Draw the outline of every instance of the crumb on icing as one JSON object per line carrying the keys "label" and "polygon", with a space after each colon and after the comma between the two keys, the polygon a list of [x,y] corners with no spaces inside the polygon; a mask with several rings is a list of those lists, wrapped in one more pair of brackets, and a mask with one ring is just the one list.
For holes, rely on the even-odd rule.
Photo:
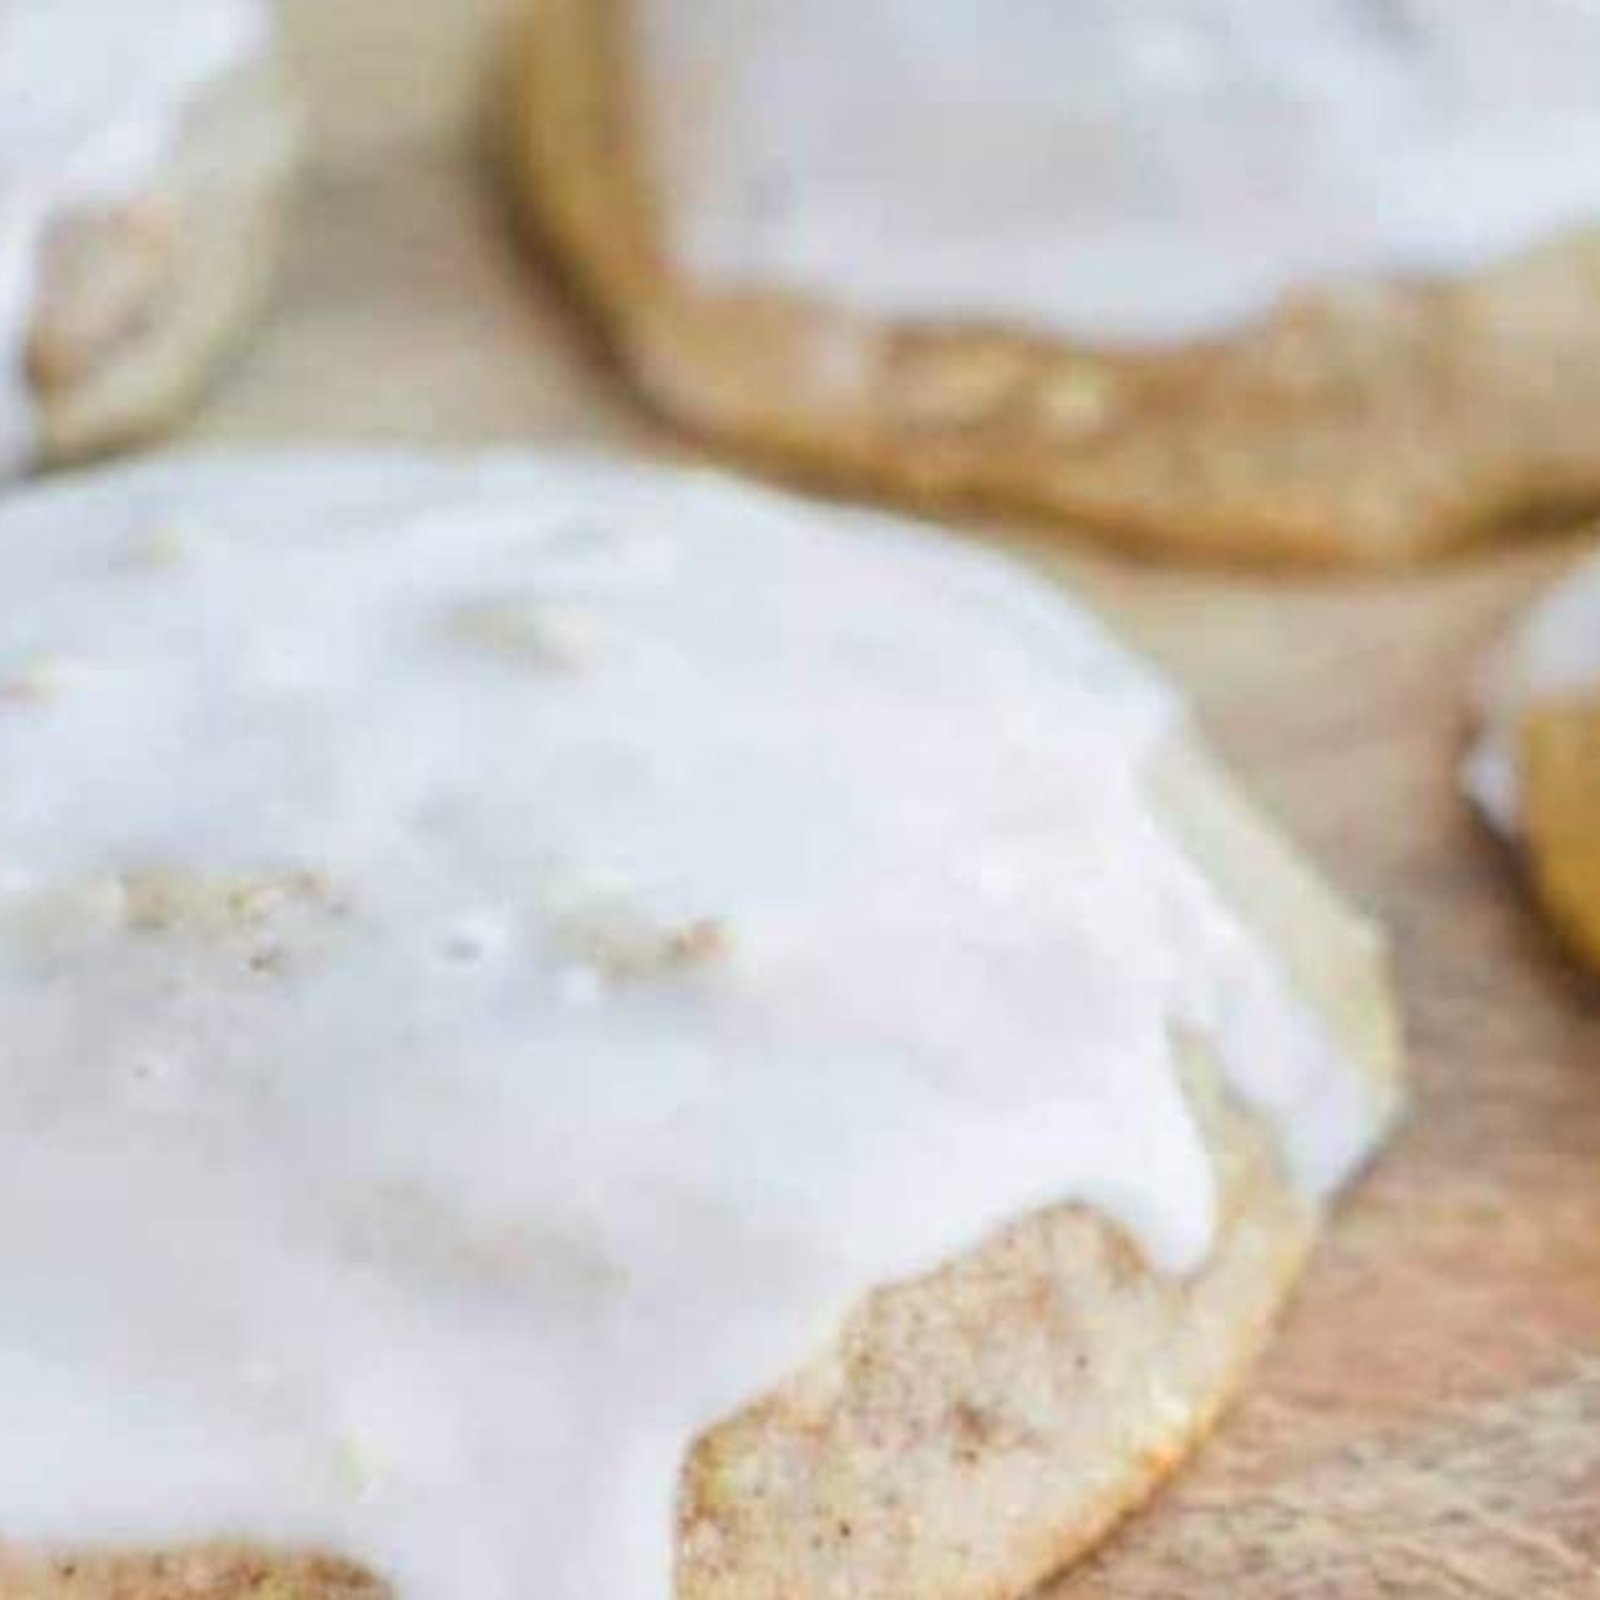
{"label": "crumb on icing", "polygon": [[663,924],[642,913],[617,905],[601,905],[584,912],[570,913],[558,920],[557,940],[568,956],[606,979],[618,982],[632,982],[684,973],[711,966],[725,959],[731,951],[731,936],[724,922],[708,916],[674,924]]}
{"label": "crumb on icing", "polygon": [[572,669],[586,662],[593,640],[582,618],[572,610],[549,602],[509,599],[476,602],[455,611],[450,618],[450,630],[460,639],[514,660],[545,668]]}
{"label": "crumb on icing", "polygon": [[241,874],[214,874],[173,867],[138,868],[124,876],[127,926],[138,933],[173,933],[210,939],[229,932],[258,930],[292,907],[314,907],[330,913],[342,909],[332,886],[324,875],[311,870]]}

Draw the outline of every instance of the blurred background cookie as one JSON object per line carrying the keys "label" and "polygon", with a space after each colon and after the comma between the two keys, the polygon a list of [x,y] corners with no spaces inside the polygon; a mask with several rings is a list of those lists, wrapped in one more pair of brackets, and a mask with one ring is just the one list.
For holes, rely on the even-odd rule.
{"label": "blurred background cookie", "polygon": [[1258,561],[1399,562],[1483,538],[1528,512],[1600,496],[1600,244],[1600,13],[1560,0],[1327,0],[1048,4],[863,0],[543,0],[534,7],[515,95],[513,164],[538,225],[600,312],[622,358],[646,393],[689,427],[817,475],[912,496],[988,499],[1103,526],[1119,539],[1165,553]]}
{"label": "blurred background cookie", "polygon": [[1584,958],[1600,968],[1600,561],[1592,560],[1563,581],[1539,603],[1487,667],[1481,689],[1482,734],[1467,769],[1470,789],[1493,826],[1525,850],[1542,900],[1561,932]]}
{"label": "blurred background cookie", "polygon": [[269,284],[295,144],[295,121],[278,51],[276,18],[268,0],[17,0],[0,11],[0,471],[13,473],[106,451],[160,431],[188,406],[229,341],[254,314]]}

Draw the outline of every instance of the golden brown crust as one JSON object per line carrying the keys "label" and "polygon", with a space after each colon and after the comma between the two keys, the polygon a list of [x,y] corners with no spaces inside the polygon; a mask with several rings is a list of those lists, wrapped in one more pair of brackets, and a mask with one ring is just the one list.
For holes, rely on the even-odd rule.
{"label": "golden brown crust", "polygon": [[1066,1208],[1022,1222],[930,1278],[877,1294],[829,1357],[766,1404],[712,1435],[692,1458],[680,1552],[680,1594],[698,1600],[741,1600],[753,1593],[793,1596],[908,1594],[952,1600],[1021,1596],[1091,1548],[1113,1524],[1139,1505],[1204,1437],[1264,1342],[1315,1233],[1314,1216],[1285,1189],[1261,1131],[1221,1102],[1196,1066],[1227,1188],[1221,1248],[1205,1270],[1189,1283],[1154,1276],[1126,1238],[1090,1214]]}
{"label": "golden brown crust", "polygon": [[316,1556],[269,1555],[225,1544],[180,1552],[139,1557],[115,1555],[88,1556],[51,1563],[7,1556],[0,1548],[0,1600],[380,1600],[387,1592],[368,1575],[347,1563]]}
{"label": "golden brown crust", "polygon": [[78,212],[60,219],[47,241],[42,285],[27,358],[37,404],[43,465],[59,465],[114,450],[162,432],[191,407],[225,350],[251,322],[271,284],[294,165],[295,119],[282,65],[270,60],[242,70],[215,86],[192,110],[177,150],[155,188],[112,207]]}
{"label": "golden brown crust", "polygon": [[1586,421],[1600,400],[1600,236],[1573,238],[1461,284],[1366,284],[1308,295],[1236,336],[1161,353],[1113,354],[1007,331],[936,325],[879,326],[790,296],[699,290],[669,268],[628,87],[627,0],[540,0],[512,98],[514,175],[537,226],[603,319],[621,357],[648,396],[684,424],[758,457],[921,502],[994,501],[1104,528],[1124,544],[1178,556],[1258,562],[1397,564],[1481,540],[1529,513],[1600,501],[1600,443]]}
{"label": "golden brown crust", "polygon": [[[818,1361],[697,1443],[681,1482],[678,1593],[682,1600],[822,1600],[826,1597],[916,1594],[922,1600],[1012,1600],[1081,1555],[1150,1494],[1204,1436],[1243,1379],[1283,1305],[1317,1229],[1316,1212],[1287,1185],[1265,1130],[1225,1095],[1203,1049],[1190,1043],[1188,1086],[1219,1163],[1222,1221],[1213,1258],[1187,1281],[1153,1275],[1127,1237],[1092,1212],[1062,1207],[1019,1221],[927,1277],[876,1292]],[[1397,1090],[1398,1046],[1381,941],[1322,887],[1198,749],[1185,745],[1156,774],[1162,810],[1239,914],[1282,952],[1297,984],[1385,1094]],[[222,1547],[151,1559],[0,1568],[0,1600],[372,1600],[384,1591],[338,1563],[276,1563],[259,1554]]]}
{"label": "golden brown crust", "polygon": [[1541,704],[1528,711],[1522,724],[1521,759],[1528,839],[1540,896],[1553,922],[1581,958],[1600,969],[1600,695],[1567,697]]}

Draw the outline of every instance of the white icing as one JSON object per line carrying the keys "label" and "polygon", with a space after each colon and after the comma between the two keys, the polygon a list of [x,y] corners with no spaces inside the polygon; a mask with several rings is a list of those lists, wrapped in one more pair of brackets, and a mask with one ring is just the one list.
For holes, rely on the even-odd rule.
{"label": "white icing", "polygon": [[1465,766],[1467,791],[1493,825],[1510,838],[1520,838],[1523,829],[1519,731],[1528,712],[1539,705],[1573,695],[1600,691],[1600,560],[1590,560],[1547,594],[1486,666],[1476,694],[1481,732]]}
{"label": "white icing", "polygon": [[897,522],[805,506],[706,477],[511,456],[464,461],[376,455],[165,463],[19,497],[0,516],[0,1536],[37,1545],[155,1544],[223,1534],[345,1551],[397,1580],[403,1600],[630,1600],[668,1595],[674,1479],[692,1438],[818,1351],[868,1286],[931,1267],[1016,1213],[1075,1198],[1120,1218],[1166,1271],[1194,1269],[1214,1239],[1215,1174],[1175,1080],[1174,1027],[1212,1038],[1232,1085],[1277,1128],[1297,1182],[1324,1196],[1368,1150],[1387,1111],[1152,814],[1143,772],[1183,716],[1169,693],[1061,596],[1002,563]]}
{"label": "white icing", "polygon": [[791,0],[635,0],[651,153],[668,191],[669,246],[682,268],[711,283],[783,286],[876,313],[1017,322],[1111,343],[1163,342],[1207,334],[1258,316],[1292,290],[1357,274],[1460,274],[1600,215],[1600,9],[1590,0]]}
{"label": "white icing", "polygon": [[195,93],[267,47],[270,25],[269,0],[5,0],[0,6],[0,470],[26,466],[35,445],[34,409],[25,362],[44,242],[53,223],[77,209],[133,197],[161,167]]}

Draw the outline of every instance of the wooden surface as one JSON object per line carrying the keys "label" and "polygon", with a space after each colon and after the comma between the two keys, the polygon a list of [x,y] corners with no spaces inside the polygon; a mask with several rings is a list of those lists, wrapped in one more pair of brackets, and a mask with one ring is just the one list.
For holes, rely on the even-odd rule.
{"label": "wooden surface", "polygon": [[[1572,539],[1388,584],[1248,582],[1120,565],[1084,547],[1014,532],[995,536],[1070,577],[1189,687],[1215,739],[1261,798],[1336,877],[1393,928],[1414,1044],[1416,1099],[1407,1131],[1345,1209],[1256,1386],[1197,1464],[1092,1564],[1058,1589],[1059,1600],[1164,1600],[1185,1596],[1600,1596],[1600,990],[1573,974],[1527,911],[1511,865],[1465,814],[1455,787],[1463,689],[1475,658],[1511,614],[1577,547]],[[511,0],[290,0],[297,50],[312,87],[316,156],[276,315],[191,432],[203,441],[551,441],[666,451],[672,446],[635,411],[512,240],[475,141],[480,66]]]}

